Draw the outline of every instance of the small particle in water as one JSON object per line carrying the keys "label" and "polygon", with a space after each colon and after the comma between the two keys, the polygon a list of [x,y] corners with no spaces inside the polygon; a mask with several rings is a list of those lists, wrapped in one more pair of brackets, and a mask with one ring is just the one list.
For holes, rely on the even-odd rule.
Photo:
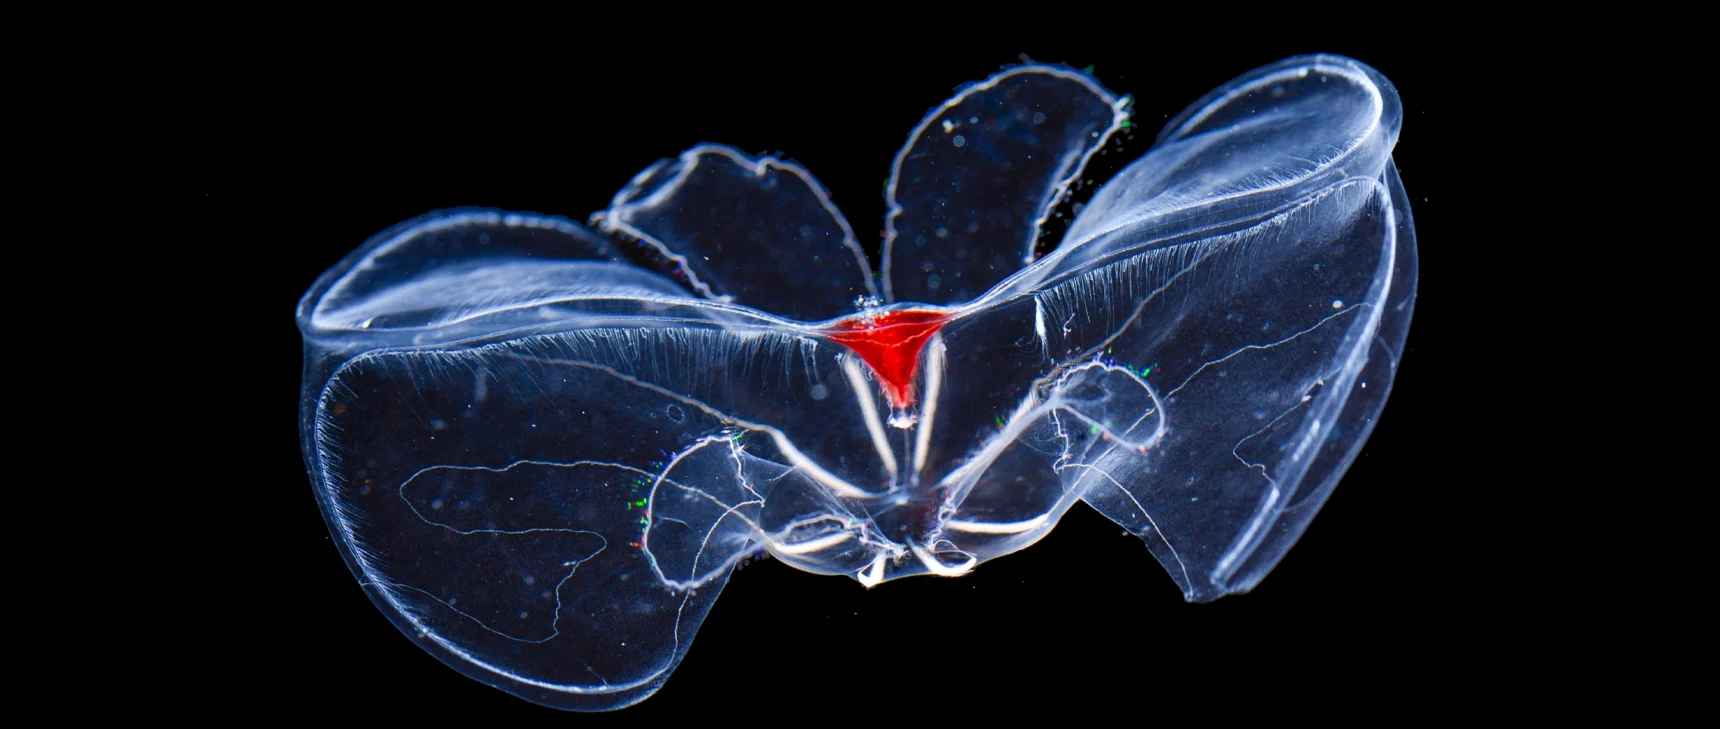
{"label": "small particle in water", "polygon": [[1032,118],[1032,123],[1036,125],[1044,123],[1046,119],[1046,115],[1041,112],[1035,112]]}
{"label": "small particle in water", "polygon": [[953,142],[956,147],[961,147],[965,145],[965,139],[963,135],[954,135]]}
{"label": "small particle in water", "polygon": [[822,384],[816,384],[811,387],[810,394],[811,398],[816,401],[822,401],[828,396],[829,392],[828,388]]}
{"label": "small particle in water", "polygon": [[1334,300],[1332,303],[1332,308],[1337,309],[1341,309],[1343,305],[1342,300]]}

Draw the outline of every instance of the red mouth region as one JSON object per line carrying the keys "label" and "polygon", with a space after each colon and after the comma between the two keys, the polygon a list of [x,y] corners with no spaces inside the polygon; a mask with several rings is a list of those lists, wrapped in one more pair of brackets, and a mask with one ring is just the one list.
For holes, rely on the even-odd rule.
{"label": "red mouth region", "polygon": [[842,320],[825,331],[830,339],[845,346],[862,359],[885,386],[884,390],[895,408],[904,408],[913,404],[915,398],[913,384],[923,347],[950,318],[950,314],[924,310],[889,311],[871,316],[859,315]]}

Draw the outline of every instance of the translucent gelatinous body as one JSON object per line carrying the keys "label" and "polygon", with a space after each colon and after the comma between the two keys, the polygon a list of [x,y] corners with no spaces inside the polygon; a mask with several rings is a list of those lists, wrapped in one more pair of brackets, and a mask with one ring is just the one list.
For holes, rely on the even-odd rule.
{"label": "translucent gelatinous body", "polygon": [[[569,709],[609,709],[645,698],[666,680],[737,562],[763,553],[810,572],[848,576],[866,585],[922,573],[954,577],[1039,540],[1079,500],[1141,537],[1191,601],[1250,590],[1295,542],[1360,448],[1385,400],[1414,302],[1415,250],[1407,203],[1390,158],[1401,115],[1394,90],[1377,72],[1346,58],[1293,58],[1239,77],[1194,104],[1086,205],[1056,250],[1030,263],[1045,220],[1083,165],[1128,118],[1128,104],[1076,71],[1040,65],[1017,66],[964,89],[915,128],[893,167],[880,282],[823,187],[798,165],[706,144],[640,173],[588,227],[560,218],[477,209],[435,213],[378,235],[317,280],[297,311],[307,350],[302,443],[320,503],[341,551],[378,607],[429,650],[461,672],[538,703]],[[634,264],[606,233],[637,243],[668,264],[661,274]]]}

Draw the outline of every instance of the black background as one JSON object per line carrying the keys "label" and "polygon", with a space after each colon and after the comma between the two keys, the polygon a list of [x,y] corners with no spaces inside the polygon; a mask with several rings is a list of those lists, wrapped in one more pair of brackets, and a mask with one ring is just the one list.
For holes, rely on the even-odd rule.
{"label": "black background", "polygon": [[[1370,441],[1305,535],[1255,591],[1204,605],[1188,605],[1141,542],[1081,504],[1043,542],[956,579],[913,578],[866,590],[852,580],[803,574],[768,559],[736,572],[662,691],[634,707],[585,721],[720,716],[760,722],[876,713],[881,721],[915,706],[957,711],[1094,711],[1151,717],[1153,707],[1192,701],[1221,716],[1279,688],[1321,699],[1463,680],[1449,671],[1470,661],[1478,624],[1498,625],[1498,599],[1474,588],[1488,568],[1475,545],[1480,527],[1452,492],[1482,491],[1449,448],[1462,425],[1447,372],[1462,366],[1464,322],[1476,315],[1474,274],[1453,251],[1474,233],[1475,202],[1463,184],[1464,69],[1443,55],[1400,39],[1104,44],[1078,42],[841,44],[762,33],[714,42],[592,49],[571,43],[514,60],[507,38],[404,41],[388,50],[278,63],[236,92],[246,104],[219,114],[234,135],[203,196],[211,216],[246,223],[245,249],[268,253],[238,284],[265,300],[245,329],[264,354],[246,372],[264,426],[253,433],[250,492],[276,520],[253,537],[245,562],[271,565],[269,629],[243,632],[226,649],[249,679],[223,690],[231,700],[290,714],[342,713],[379,718],[583,719],[555,713],[467,679],[417,648],[370,604],[330,541],[304,470],[297,429],[301,347],[292,316],[297,299],[320,273],[372,234],[439,207],[482,206],[556,214],[582,221],[644,166],[705,140],[789,156],[816,175],[875,254],[890,160],[911,127],[962,83],[980,80],[1019,57],[1086,67],[1112,92],[1132,94],[1141,131],[1127,156],[1143,153],[1160,125],[1207,91],[1257,66],[1305,52],[1340,52],[1372,65],[1395,82],[1406,112],[1396,157],[1412,205],[1420,246],[1420,295],[1393,394]],[[1510,661],[1508,648],[1489,659],[1490,670]]]}

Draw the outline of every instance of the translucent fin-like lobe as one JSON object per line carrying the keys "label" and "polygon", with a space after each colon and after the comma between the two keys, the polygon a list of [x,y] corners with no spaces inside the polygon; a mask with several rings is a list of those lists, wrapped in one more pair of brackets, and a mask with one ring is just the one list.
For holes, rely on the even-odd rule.
{"label": "translucent fin-like lobe", "polygon": [[[336,371],[315,413],[315,472],[326,515],[348,560],[378,606],[416,642],[459,671],[535,702],[561,708],[604,709],[628,704],[654,692],[683,655],[700,621],[747,545],[717,521],[697,522],[688,511],[654,507],[652,497],[676,491],[664,457],[686,447],[686,433],[720,432],[724,425],[705,413],[676,410],[682,403],[593,368],[554,363],[538,343],[445,352],[408,351],[367,353]],[[645,543],[654,510],[687,517],[671,528],[706,530],[711,547],[687,570],[666,579]],[[709,470],[703,491],[725,497],[738,488]]]}
{"label": "translucent fin-like lobe", "polygon": [[[1083,345],[1104,348],[1107,359],[1122,363],[1155,395],[1158,405],[1133,407],[1135,420],[1105,414],[1091,419],[1107,424],[1162,419],[1161,433],[1152,439],[1115,438],[1078,459],[1089,466],[1074,476],[1085,501],[1144,539],[1191,600],[1204,601],[1250,589],[1296,540],[1367,434],[1382,402],[1366,390],[1389,387],[1390,368],[1370,367],[1385,315],[1395,298],[1392,286],[1397,250],[1391,195],[1379,181],[1353,178],[1234,232],[1144,254],[1126,262],[1127,276],[1109,283],[1142,293],[1110,296],[1074,281],[1051,307],[1086,306],[1083,316],[1103,316],[1124,324],[1109,336]],[[1360,392],[1362,406],[1348,404]]]}
{"label": "translucent fin-like lobe", "polygon": [[886,193],[888,207],[882,271],[889,301],[949,304],[970,301],[1029,262],[1042,225],[1087,161],[1126,118],[1123,102],[1080,72],[1051,66],[1033,65],[1012,68],[964,89],[933,111],[916,127],[895,160]]}
{"label": "translucent fin-like lobe", "polygon": [[1331,56],[1307,56],[1290,59],[1246,74],[1205,96],[1169,123],[1149,153],[1113,178],[1088,202],[1066,235],[1063,265],[1077,265],[1099,252],[1083,249],[1085,243],[1107,231],[1144,223],[1163,228],[1188,228],[1269,210],[1349,176],[1379,179],[1398,135],[1402,112],[1395,90],[1379,72],[1350,59]]}
{"label": "translucent fin-like lobe", "polygon": [[425,346],[525,328],[566,317],[571,310],[642,309],[641,302],[687,299],[685,291],[666,278],[623,263],[607,241],[579,224],[559,217],[484,209],[461,209],[432,213],[399,225],[371,239],[322,276],[299,303],[298,324],[307,341],[336,352],[357,352],[385,346]]}
{"label": "translucent fin-like lobe", "polygon": [[824,320],[854,311],[856,299],[878,296],[868,262],[849,225],[830,200],[828,192],[800,165],[770,157],[753,157],[726,146],[706,144],[646,169],[615,197],[609,208],[592,217],[595,226],[632,236],[663,258],[671,273],[702,297],[742,304],[785,317],[807,321]]}

